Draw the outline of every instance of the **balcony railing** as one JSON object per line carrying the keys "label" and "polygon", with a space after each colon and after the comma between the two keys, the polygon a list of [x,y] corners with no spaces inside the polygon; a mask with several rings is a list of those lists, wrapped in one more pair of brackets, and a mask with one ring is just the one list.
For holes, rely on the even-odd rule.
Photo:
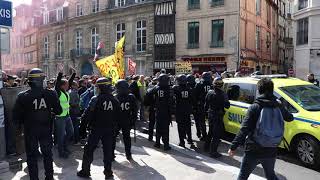
{"label": "balcony railing", "polygon": [[214,41],[210,42],[210,47],[213,48],[219,48],[224,47],[224,42],[222,41]]}
{"label": "balcony railing", "polygon": [[[72,58],[81,57],[85,56],[89,56],[91,57],[95,55],[96,54],[92,54],[92,49],[90,48],[84,48],[76,49],[77,48],[70,50],[71,59]],[[106,50],[104,49],[100,49],[101,56],[106,56]]]}
{"label": "balcony railing", "polygon": [[224,0],[211,0],[211,7],[219,6],[223,6],[224,4]]}
{"label": "balcony railing", "polygon": [[64,52],[55,52],[55,58],[58,59],[62,59],[64,56]]}
{"label": "balcony railing", "polygon": [[92,56],[91,53],[91,48],[81,48],[79,49],[72,49],[71,52],[71,56],[74,57],[88,56]]}
{"label": "balcony railing", "polygon": [[199,43],[188,43],[187,46],[188,49],[195,49],[199,48]]}

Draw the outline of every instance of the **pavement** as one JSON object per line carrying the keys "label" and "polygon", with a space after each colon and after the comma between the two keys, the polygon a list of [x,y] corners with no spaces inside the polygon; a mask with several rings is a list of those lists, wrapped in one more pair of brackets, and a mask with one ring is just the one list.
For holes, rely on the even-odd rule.
{"label": "pavement", "polygon": [[[182,179],[186,180],[209,179],[217,179],[232,180],[236,179],[239,169],[216,160],[209,158],[198,153],[191,149],[183,149],[171,143],[172,150],[164,152],[163,149],[156,149],[153,147],[153,143],[147,140],[147,135],[137,131],[137,142],[133,144],[132,149],[133,157],[133,161],[130,162],[126,160],[123,143],[121,141],[117,143],[116,154],[116,161],[113,163],[114,179],[133,180],[139,180],[143,179],[150,180],[171,180]],[[80,169],[82,160],[83,147],[79,146],[71,146],[72,154],[67,160],[57,158],[57,149],[54,147],[54,179],[71,180],[81,179],[76,176],[76,172]],[[100,146],[95,152],[91,170],[92,179],[103,179],[103,157],[102,149]],[[14,170],[1,174],[0,175],[0,180],[24,180],[29,179],[27,172],[27,164],[24,162],[21,169]],[[44,173],[41,158],[39,161],[39,175],[40,179],[44,179]],[[254,175],[249,178],[252,180],[259,180],[264,178]]]}
{"label": "pavement", "polygon": [[[207,153],[202,151],[203,143],[199,141],[194,137],[197,148],[193,149],[187,148],[182,148],[178,146],[178,139],[177,128],[175,122],[170,129],[170,140],[172,151],[163,151],[163,149],[157,149],[153,147],[153,143],[147,140],[148,136],[142,132],[148,123],[144,122],[138,124],[137,139],[136,143],[132,142],[133,161],[130,162],[126,160],[124,146],[121,140],[117,143],[116,154],[116,160],[113,164],[114,180],[140,180],[144,179],[149,180],[176,180],[180,179],[187,180],[201,180],[205,179],[228,180],[235,180],[239,172],[239,168],[243,151],[240,149],[234,158],[228,157],[226,153],[229,145],[229,141],[223,141],[219,150],[224,156],[218,160],[210,158]],[[81,167],[83,151],[83,147],[79,146],[71,146],[72,154],[70,158],[66,160],[58,158],[56,147],[53,151],[54,155],[54,179],[73,180],[81,179],[76,176],[76,173]],[[280,180],[298,180],[303,179],[314,180],[320,180],[320,173],[283,159],[278,159],[276,163],[276,171]],[[104,179],[103,170],[103,157],[102,148],[100,147],[95,150],[94,159],[91,168],[91,179],[96,180]],[[0,180],[24,180],[29,179],[27,172],[27,166],[24,161],[21,168],[0,174]],[[258,166],[249,179],[254,180],[262,180],[264,177],[262,166]],[[43,163],[40,158],[39,163],[39,175],[40,179],[44,179]],[[20,158],[25,159],[24,154]],[[195,131],[194,125],[192,130]],[[131,136],[134,135],[132,130]]]}

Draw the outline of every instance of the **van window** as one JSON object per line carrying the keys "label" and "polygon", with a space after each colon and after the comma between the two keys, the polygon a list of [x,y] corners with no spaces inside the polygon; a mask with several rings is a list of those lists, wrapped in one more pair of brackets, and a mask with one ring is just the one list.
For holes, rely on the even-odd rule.
{"label": "van window", "polygon": [[236,86],[240,87],[239,97],[236,99],[238,99],[237,101],[249,104],[253,104],[254,100],[255,100],[256,90],[256,85],[254,84],[238,83],[233,83],[229,84],[229,88],[231,86]]}

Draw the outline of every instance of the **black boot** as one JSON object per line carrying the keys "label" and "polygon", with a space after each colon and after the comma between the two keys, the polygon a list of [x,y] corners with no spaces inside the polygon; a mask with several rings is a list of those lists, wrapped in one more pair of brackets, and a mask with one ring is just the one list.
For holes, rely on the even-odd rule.
{"label": "black boot", "polygon": [[113,177],[113,171],[109,170],[111,171],[104,171],[105,177],[105,179],[112,179]]}
{"label": "black boot", "polygon": [[180,147],[185,148],[185,144],[180,142],[179,145]]}
{"label": "black boot", "polygon": [[77,172],[77,176],[79,177],[86,178],[90,178],[91,175],[90,172],[87,172],[83,170],[79,170],[81,171]]}

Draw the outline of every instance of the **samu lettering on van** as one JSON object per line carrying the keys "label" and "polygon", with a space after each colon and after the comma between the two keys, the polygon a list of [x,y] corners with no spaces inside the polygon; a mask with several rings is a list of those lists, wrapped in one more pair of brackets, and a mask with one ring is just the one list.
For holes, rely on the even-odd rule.
{"label": "samu lettering on van", "polygon": [[244,115],[237,114],[229,112],[228,113],[228,120],[231,121],[236,122],[240,124],[241,124],[243,120],[245,117]]}

